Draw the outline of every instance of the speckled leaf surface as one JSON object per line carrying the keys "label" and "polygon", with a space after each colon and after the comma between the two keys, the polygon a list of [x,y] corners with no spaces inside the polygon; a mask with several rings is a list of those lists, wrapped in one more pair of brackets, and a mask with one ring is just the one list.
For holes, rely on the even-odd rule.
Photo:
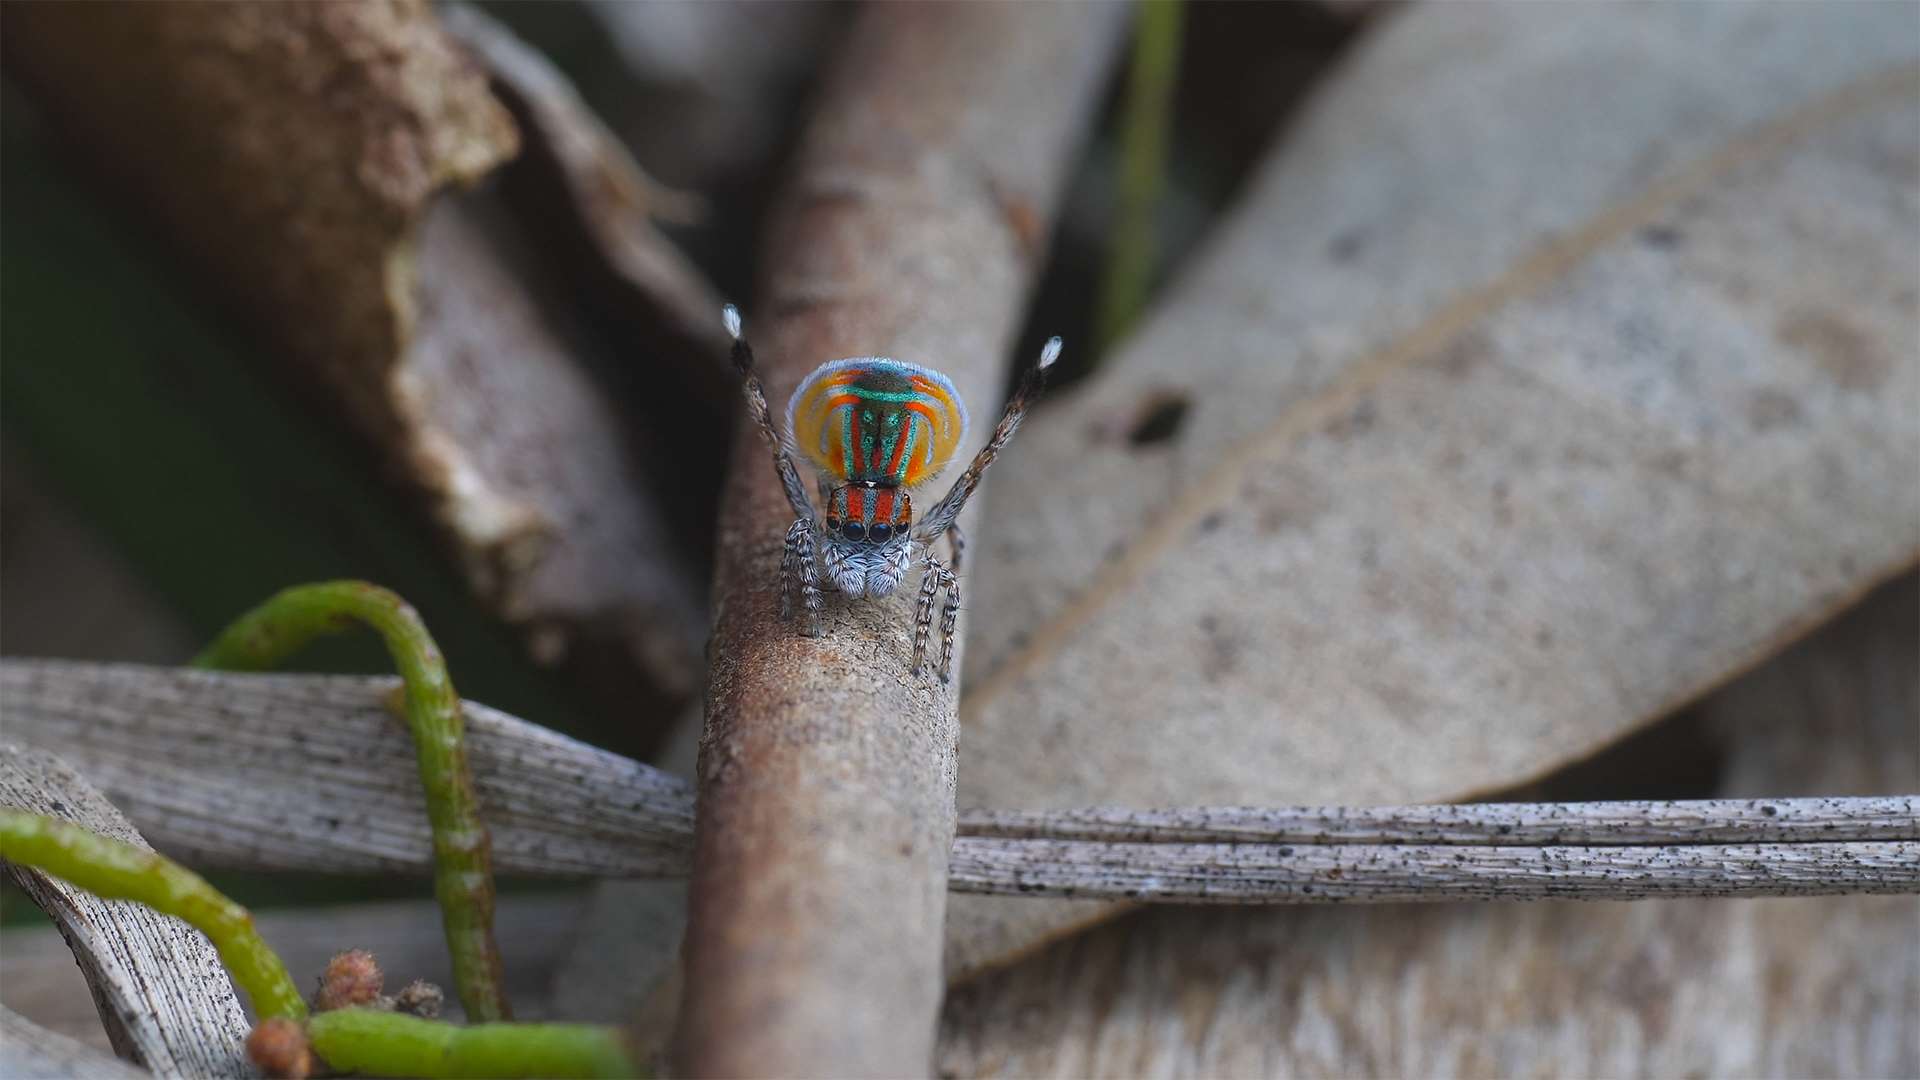
{"label": "speckled leaf surface", "polygon": [[[1767,5],[1638,8],[1448,5],[1410,9],[1382,28],[1284,139],[1243,202],[1134,338],[1082,389],[1058,396],[1022,434],[992,482],[978,568],[961,750],[962,806],[1436,801],[1514,784],[1595,750],[1756,662],[1915,558],[1920,534],[1920,12],[1908,5]],[[949,974],[964,976],[1106,908],[959,897],[951,907]],[[1139,440],[1145,417],[1185,402],[1171,437]]]}
{"label": "speckled leaf surface", "polygon": [[[1855,896],[1831,898],[1461,905],[1225,911],[1161,907],[1134,915],[970,985],[949,997],[938,1064],[941,1075],[1039,1077],[1507,1076],[1888,1077],[1920,1075],[1920,898]],[[1810,638],[1661,728],[1722,750],[1716,794],[1726,798],[1909,792],[1920,786],[1920,687],[1912,662],[1920,643],[1920,578],[1910,574]],[[1644,744],[1637,739],[1607,756],[1616,768],[1647,767]]]}

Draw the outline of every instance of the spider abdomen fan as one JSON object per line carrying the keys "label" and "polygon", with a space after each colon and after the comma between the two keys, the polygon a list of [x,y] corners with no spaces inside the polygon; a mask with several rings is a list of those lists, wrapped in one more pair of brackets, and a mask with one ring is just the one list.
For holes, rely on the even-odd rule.
{"label": "spider abdomen fan", "polygon": [[942,373],[914,364],[881,357],[857,357],[829,362],[816,369],[798,387],[789,402],[787,420],[798,450],[821,472],[844,483],[910,488],[934,478],[953,458],[965,437],[968,421],[965,408],[951,381]]}

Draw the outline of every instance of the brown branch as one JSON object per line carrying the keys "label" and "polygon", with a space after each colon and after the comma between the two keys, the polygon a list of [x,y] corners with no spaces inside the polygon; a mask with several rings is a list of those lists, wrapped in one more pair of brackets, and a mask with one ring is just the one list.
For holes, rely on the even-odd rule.
{"label": "brown branch", "polygon": [[[955,690],[910,676],[910,600],[830,606],[824,636],[806,639],[776,619],[781,538],[792,517],[757,432],[742,427],[723,499],[714,629],[681,1033],[685,1070],[694,1074],[909,1075],[928,1070],[941,987],[940,952],[955,785]],[[846,355],[890,354],[941,368],[982,415],[993,414],[1022,297],[1034,272],[1035,226],[1048,220],[1125,15],[1112,5],[879,4],[864,10],[839,56],[764,249],[765,290],[745,314],[776,402],[815,364]]]}

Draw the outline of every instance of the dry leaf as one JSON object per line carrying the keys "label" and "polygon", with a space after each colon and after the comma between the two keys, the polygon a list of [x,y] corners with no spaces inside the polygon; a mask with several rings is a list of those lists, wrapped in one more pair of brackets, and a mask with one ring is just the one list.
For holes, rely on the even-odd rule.
{"label": "dry leaf", "polygon": [[[1916,226],[1920,224],[1920,41],[1908,6],[1771,4],[1645,8],[1441,5],[1392,20],[1326,92],[1183,283],[1090,387],[1035,419],[994,480],[979,563],[970,699],[963,705],[962,804],[990,806],[1436,801],[1512,784],[1595,750],[1765,656],[1913,558],[1920,541]],[[956,899],[948,973],[962,976],[1098,912],[1094,908]]]}
{"label": "dry leaf", "polygon": [[[186,923],[130,900],[105,900],[33,868],[0,863],[0,869],[53,920],[91,990],[98,1016],[116,1053],[164,1077],[251,1077],[253,1073],[240,1049],[249,1025],[218,953],[204,935]],[[123,843],[151,851],[139,833],[97,790],[53,754],[0,744],[0,805],[63,819]]]}
{"label": "dry leaf", "polygon": [[[1912,1076],[1920,1072],[1920,902],[1911,896],[1848,898],[1507,905],[1243,912],[1155,909],[1054,949],[951,996],[939,1064],[947,1076],[1520,1076]],[[1920,647],[1920,581],[1910,576],[1797,648],[1704,702],[1698,719],[1732,748],[1719,792],[1723,797],[1910,792],[1920,786],[1920,689],[1912,661]]]}
{"label": "dry leaf", "polygon": [[68,1036],[39,1026],[4,1007],[0,1007],[0,1075],[50,1080],[70,1078],[74,1080],[142,1080],[152,1074],[127,1065],[112,1056]]}
{"label": "dry leaf", "polygon": [[112,192],[146,213],[179,254],[295,368],[331,391],[330,402],[382,449],[391,468],[412,484],[449,538],[471,584],[504,620],[527,629],[536,659],[579,658],[569,675],[629,717],[676,705],[696,690],[703,605],[696,577],[665,526],[652,484],[635,470],[632,435],[589,373],[573,309],[544,293],[529,243],[487,193],[454,200],[448,190],[480,181],[517,152],[518,134],[479,66],[446,35],[425,3],[342,4],[309,2],[268,4],[130,4],[80,10],[62,5],[9,5],[4,9],[8,65],[60,134],[115,181]]}

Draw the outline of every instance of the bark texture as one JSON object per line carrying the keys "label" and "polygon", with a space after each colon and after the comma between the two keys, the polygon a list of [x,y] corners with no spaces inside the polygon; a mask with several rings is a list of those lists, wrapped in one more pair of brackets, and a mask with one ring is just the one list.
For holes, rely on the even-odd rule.
{"label": "bark texture", "polygon": [[[737,439],[721,517],[708,711],[699,767],[700,803],[681,1039],[683,1068],[696,1075],[910,1075],[927,1071],[942,984],[939,947],[954,804],[957,688],[910,675],[911,595],[855,605],[829,602],[824,636],[809,640],[778,620],[781,538],[792,519],[759,433],[745,428]],[[863,12],[835,66],[764,250],[762,297],[744,313],[776,408],[807,371],[833,357],[886,354],[947,372],[980,418],[964,455],[983,442],[998,404],[1012,335],[1035,264],[1032,225],[1048,220],[1125,15],[1114,5],[878,5]]]}

